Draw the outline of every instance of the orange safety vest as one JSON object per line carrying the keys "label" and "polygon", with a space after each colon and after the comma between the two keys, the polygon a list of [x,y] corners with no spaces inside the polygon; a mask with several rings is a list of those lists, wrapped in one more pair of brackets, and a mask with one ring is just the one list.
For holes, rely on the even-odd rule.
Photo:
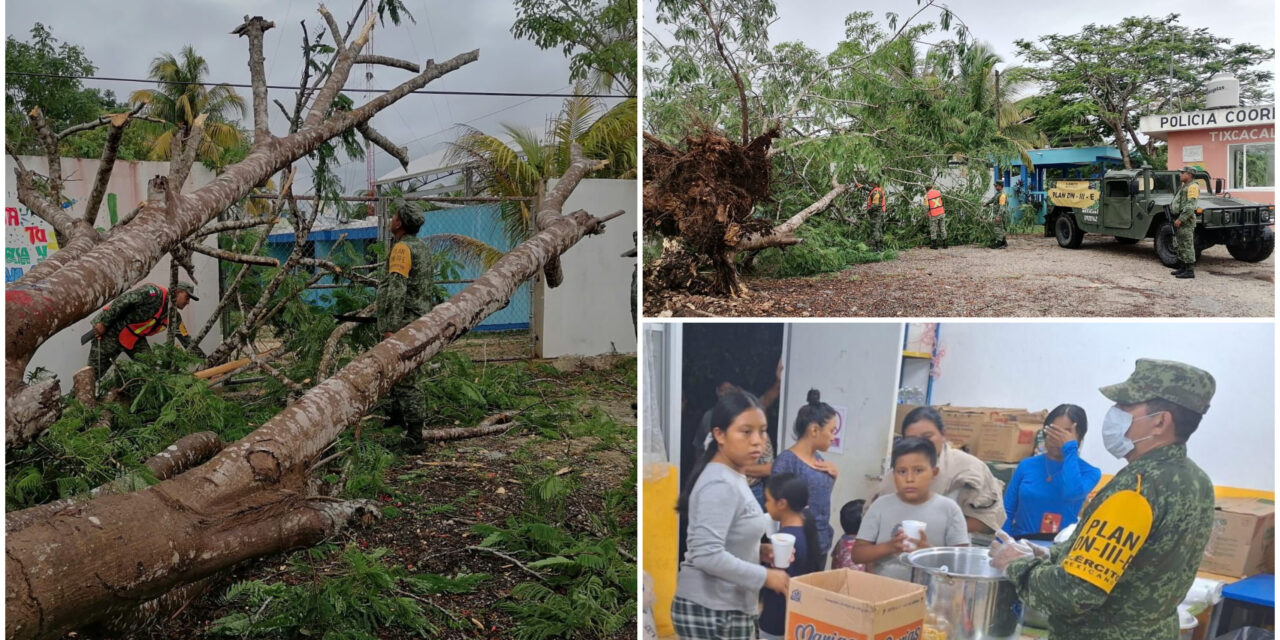
{"label": "orange safety vest", "polygon": [[878,206],[880,207],[881,211],[885,211],[885,206],[883,189],[880,187],[875,187],[870,192],[867,204],[867,210],[871,210]]}
{"label": "orange safety vest", "polygon": [[944,215],[945,211],[943,206],[941,193],[937,189],[932,189],[926,193],[926,203],[930,217],[935,217]]}
{"label": "orange safety vest", "polygon": [[[169,319],[167,312],[168,308],[167,301],[168,293],[165,288],[155,285],[150,285],[161,291],[161,303],[155,316],[147,320],[125,326],[120,333],[118,337],[120,344],[127,350],[133,350],[140,338],[156,334],[167,328]],[[103,309],[109,309],[109,305]]]}

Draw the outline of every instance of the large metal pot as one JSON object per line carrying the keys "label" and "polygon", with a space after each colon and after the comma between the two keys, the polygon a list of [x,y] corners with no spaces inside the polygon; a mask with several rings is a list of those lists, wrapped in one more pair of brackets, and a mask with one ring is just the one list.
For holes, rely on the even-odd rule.
{"label": "large metal pot", "polygon": [[978,547],[932,547],[901,555],[900,560],[912,569],[912,582],[926,587],[927,623],[945,632],[947,640],[1015,640],[1020,637],[1022,608],[1011,581],[1000,571],[990,566],[986,548]]}

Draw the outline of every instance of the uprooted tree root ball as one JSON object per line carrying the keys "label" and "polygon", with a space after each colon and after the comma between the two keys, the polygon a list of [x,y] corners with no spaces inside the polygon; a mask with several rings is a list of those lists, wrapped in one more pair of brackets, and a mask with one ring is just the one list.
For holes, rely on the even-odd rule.
{"label": "uprooted tree root ball", "polygon": [[[711,130],[684,140],[684,150],[679,150],[647,134],[644,159],[644,225],[669,238],[679,238],[683,243],[683,251],[671,243],[664,243],[663,257],[644,268],[646,285],[669,290],[706,290],[736,296],[743,292],[733,260],[740,243],[750,236],[768,235],[773,230],[770,221],[752,216],[756,204],[770,201],[771,164],[768,153],[773,141],[780,135],[778,129],[772,128],[743,146]],[[709,261],[715,270],[714,280],[709,286],[698,277],[698,266]]]}

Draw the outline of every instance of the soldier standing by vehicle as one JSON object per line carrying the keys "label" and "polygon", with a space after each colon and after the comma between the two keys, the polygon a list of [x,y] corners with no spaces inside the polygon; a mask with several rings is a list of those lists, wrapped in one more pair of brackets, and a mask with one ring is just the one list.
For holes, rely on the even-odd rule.
{"label": "soldier standing by vehicle", "polygon": [[1128,462],[1086,507],[1071,539],[1048,550],[1012,540],[1006,534],[991,547],[991,565],[1006,572],[1023,603],[1049,615],[1050,640],[1172,640],[1180,635],[1177,608],[1193,581],[1213,526],[1214,488],[1207,474],[1188,458],[1186,441],[1197,429],[1215,391],[1215,381],[1208,372],[1179,362],[1138,358],[1133,374],[1124,382],[1100,388],[1102,394],[1116,403],[1104,418],[1101,435],[1109,453]]}
{"label": "soldier standing by vehicle", "polygon": [[931,185],[925,196],[925,204],[929,217],[930,249],[947,248],[945,221],[945,210],[942,203],[942,195],[935,185]]}
{"label": "soldier standing by vehicle", "polygon": [[[379,284],[376,299],[377,328],[385,340],[406,325],[431,311],[434,282],[435,260],[430,250],[417,234],[424,221],[424,214],[398,197],[393,203],[395,211],[389,226],[394,238],[385,276]],[[405,450],[410,453],[422,453],[424,446],[421,436],[427,419],[424,401],[417,389],[418,374],[414,371],[402,378],[389,392],[389,422],[400,424],[405,430]]]}
{"label": "soldier standing by vehicle", "polygon": [[1175,228],[1174,245],[1179,265],[1171,274],[1180,279],[1190,279],[1195,277],[1194,266],[1196,259],[1194,233],[1196,222],[1196,210],[1198,205],[1199,187],[1193,180],[1193,169],[1184,166],[1179,175],[1181,185],[1172,203],[1172,208],[1176,217],[1173,223]]}
{"label": "soldier standing by vehicle", "polygon": [[989,248],[998,249],[1007,247],[1006,234],[1004,218],[1007,213],[1007,196],[1004,192],[1002,183],[998,181],[995,184],[995,195],[985,204],[991,208],[991,217],[995,239]]}
{"label": "soldier standing by vehicle", "polygon": [[[150,349],[146,336],[156,335],[167,328],[170,320],[170,308],[183,309],[193,300],[199,300],[194,294],[194,285],[180,280],[171,296],[169,291],[157,285],[147,284],[123,294],[104,307],[93,319],[93,331],[88,364],[94,371],[96,380],[101,380],[122,351],[131,358]],[[191,350],[190,338],[179,316],[179,325],[177,338],[184,348]],[[200,353],[197,346],[195,352]]]}

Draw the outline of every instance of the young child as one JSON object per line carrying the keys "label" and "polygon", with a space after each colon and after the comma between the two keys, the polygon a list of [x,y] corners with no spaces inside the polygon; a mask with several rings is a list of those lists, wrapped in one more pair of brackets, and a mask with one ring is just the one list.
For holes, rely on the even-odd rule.
{"label": "young child", "polygon": [[854,562],[851,554],[862,519],[865,500],[860,499],[847,502],[840,511],[840,519],[844,534],[833,547],[831,555],[831,569],[845,568],[857,571],[866,571],[865,566]]}
{"label": "young child", "polygon": [[[818,544],[818,534],[815,520],[808,508],[809,492],[806,481],[796,474],[781,473],[770,476],[765,483],[765,508],[770,517],[780,524],[779,533],[788,533],[795,537],[795,557],[786,570],[790,578],[800,576],[821,569],[822,556]],[[765,588],[762,592],[762,611],[759,621],[760,637],[769,640],[782,640],[785,635],[786,600],[783,594]]]}
{"label": "young child", "polygon": [[[893,446],[891,461],[896,493],[884,496],[874,502],[863,519],[851,555],[853,562],[867,564],[873,573],[910,582],[911,569],[897,559],[900,553],[930,546],[932,540],[944,546],[968,546],[970,541],[964,516],[956,502],[946,497],[931,493],[931,483],[938,472],[936,448],[928,439],[905,437]],[[919,539],[909,539],[900,524],[907,520],[923,521],[926,526]]]}

